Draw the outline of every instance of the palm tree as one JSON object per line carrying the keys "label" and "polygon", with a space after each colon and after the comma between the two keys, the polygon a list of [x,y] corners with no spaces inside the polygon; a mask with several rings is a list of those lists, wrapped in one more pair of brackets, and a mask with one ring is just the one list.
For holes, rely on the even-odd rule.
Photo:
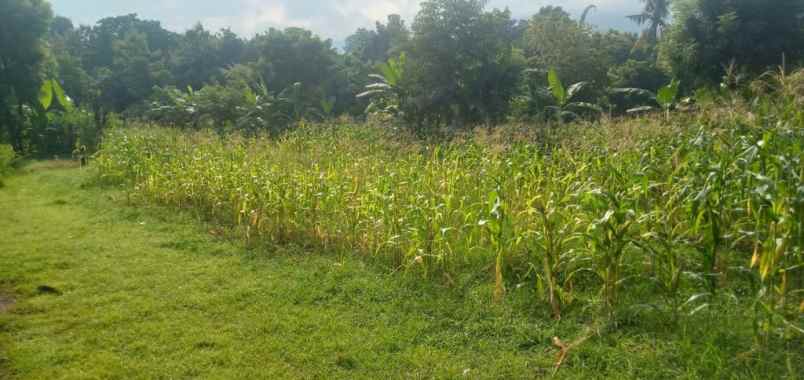
{"label": "palm tree", "polygon": [[639,0],[646,4],[641,14],[627,16],[628,18],[641,26],[647,24],[647,27],[643,33],[642,38],[652,43],[657,41],[666,25],[665,21],[670,13],[669,8],[670,4],[670,0]]}
{"label": "palm tree", "polygon": [[597,8],[597,6],[593,4],[589,4],[584,10],[581,15],[579,22],[580,25],[586,25],[586,20],[590,12],[590,11],[598,9]]}

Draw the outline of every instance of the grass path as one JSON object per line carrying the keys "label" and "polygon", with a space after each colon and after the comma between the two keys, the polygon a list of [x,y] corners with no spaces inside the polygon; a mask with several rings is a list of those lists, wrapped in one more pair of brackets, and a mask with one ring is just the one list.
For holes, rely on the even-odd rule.
{"label": "grass path", "polygon": [[[341,259],[290,247],[248,251],[240,245],[213,237],[205,226],[187,216],[159,208],[126,206],[125,195],[115,190],[82,187],[89,173],[52,162],[30,165],[23,174],[8,179],[0,192],[0,379],[156,379],[203,378],[207,379],[360,378],[531,379],[550,375],[556,352],[550,341],[556,335],[569,342],[593,322],[581,311],[573,321],[554,322],[526,301],[533,293],[512,289],[504,305],[490,307],[491,289],[486,280],[459,290],[399,274],[387,274],[357,259]],[[750,349],[742,320],[725,318],[713,324],[703,318],[675,329],[638,320],[625,327],[590,339],[572,353],[558,375],[562,378],[761,378],[765,372],[759,360],[739,356]],[[768,365],[771,370],[795,375],[799,356],[795,350],[773,358]]]}

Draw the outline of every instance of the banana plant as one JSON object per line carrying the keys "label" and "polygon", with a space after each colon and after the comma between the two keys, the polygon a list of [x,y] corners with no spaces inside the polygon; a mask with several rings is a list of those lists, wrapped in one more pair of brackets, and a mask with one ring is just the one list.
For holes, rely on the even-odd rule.
{"label": "banana plant", "polygon": [[334,108],[336,104],[336,100],[333,96],[329,98],[321,99],[320,102],[321,111],[324,118],[328,118],[332,116],[334,112]]}
{"label": "banana plant", "polygon": [[674,78],[671,83],[659,89],[656,96],[656,100],[657,102],[665,112],[666,118],[669,122],[670,116],[670,112],[671,108],[675,105],[675,101],[677,97],[679,92],[680,82]]}
{"label": "banana plant", "polygon": [[[38,100],[42,111],[46,112],[50,110],[53,105],[57,104],[61,106],[64,111],[71,111],[73,107],[72,101],[66,95],[63,89],[55,79],[51,79],[45,81],[40,88]],[[56,99],[56,103],[52,102]]]}
{"label": "banana plant", "polygon": [[371,101],[365,113],[372,113],[377,111],[394,114],[399,113],[399,108],[405,98],[405,94],[402,88],[402,84],[405,74],[405,67],[407,63],[407,58],[404,52],[397,58],[391,58],[385,63],[377,65],[377,70],[382,74],[372,74],[368,76],[375,81],[365,87],[365,91],[355,96],[359,99],[370,98]]}
{"label": "banana plant", "polygon": [[294,83],[294,84],[282,91],[276,99],[278,105],[284,111],[284,116],[292,122],[298,122],[313,115],[318,111],[313,107],[309,106],[306,97],[303,84],[299,82]]}
{"label": "banana plant", "polygon": [[[637,106],[625,109],[626,114],[640,114],[650,112],[655,110],[656,94],[650,90],[639,88],[633,88],[629,87],[623,88],[618,87],[608,89],[608,93],[611,98],[620,99],[628,105],[635,105]],[[651,105],[644,104],[649,102]]]}
{"label": "banana plant", "polygon": [[74,108],[71,100],[65,93],[58,81],[54,79],[49,79],[44,81],[39,91],[37,104],[30,108],[33,111],[31,117],[31,124],[39,130],[32,136],[32,140],[44,139],[47,134],[62,134],[73,135],[72,131],[58,122],[59,115],[50,111],[59,110],[69,114]]}
{"label": "banana plant", "polygon": [[[646,100],[650,100],[659,106],[665,113],[666,119],[670,120],[670,111],[676,104],[676,100],[678,96],[680,87],[680,82],[674,79],[668,84],[660,89],[655,94],[649,90],[637,88],[613,88],[609,90],[610,94],[631,98],[637,98]],[[641,106],[630,108],[626,112],[630,114],[639,114],[655,110],[654,106],[650,105]]]}
{"label": "banana plant", "polygon": [[549,87],[550,92],[556,104],[555,106],[548,106],[547,109],[554,113],[559,123],[563,123],[567,119],[576,119],[580,117],[579,112],[584,111],[600,114],[604,111],[600,107],[594,104],[586,102],[573,101],[585,87],[589,85],[589,82],[580,82],[572,84],[566,90],[555,69],[550,69],[547,74]]}

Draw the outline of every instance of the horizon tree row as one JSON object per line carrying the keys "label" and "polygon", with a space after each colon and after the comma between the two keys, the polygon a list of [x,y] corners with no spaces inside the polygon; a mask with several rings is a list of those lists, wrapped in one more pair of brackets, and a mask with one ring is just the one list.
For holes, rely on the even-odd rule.
{"label": "horizon tree row", "polygon": [[[391,15],[372,29],[360,29],[346,39],[342,52],[331,41],[302,28],[272,29],[245,40],[228,29],[209,31],[200,24],[180,34],[163,28],[159,21],[143,20],[133,14],[102,19],[92,26],[76,26],[67,18],[54,16],[47,0],[10,0],[0,3],[0,142],[8,142],[21,154],[46,154],[66,152],[75,147],[44,144],[43,137],[64,133],[70,123],[90,121],[98,137],[112,113],[128,118],[165,117],[169,109],[195,115],[196,126],[211,126],[224,130],[248,128],[276,129],[298,119],[323,119],[339,115],[362,116],[368,111],[390,110],[406,125],[424,132],[446,126],[457,128],[479,124],[496,124],[510,119],[537,120],[551,116],[545,110],[559,105],[550,93],[546,72],[553,69],[564,83],[586,83],[574,101],[592,104],[617,115],[639,100],[628,98],[640,92],[611,93],[610,88],[631,88],[653,91],[678,78],[683,92],[720,85],[727,72],[746,81],[778,65],[798,66],[804,57],[804,4],[796,0],[675,0],[654,0],[644,0],[644,10],[628,17],[646,28],[642,35],[593,28],[585,19],[592,6],[577,20],[560,7],[546,6],[527,20],[516,20],[509,10],[488,9],[483,0],[430,0],[422,2],[420,11],[409,26],[399,15]],[[54,116],[45,119],[37,105],[42,82],[57,79],[75,107],[72,112],[85,112],[91,117],[71,117],[66,110],[56,110]],[[391,89],[398,99],[379,103],[368,97],[357,97],[368,89]],[[175,106],[196,97],[215,107]],[[271,109],[245,123],[243,118],[265,108]]]}

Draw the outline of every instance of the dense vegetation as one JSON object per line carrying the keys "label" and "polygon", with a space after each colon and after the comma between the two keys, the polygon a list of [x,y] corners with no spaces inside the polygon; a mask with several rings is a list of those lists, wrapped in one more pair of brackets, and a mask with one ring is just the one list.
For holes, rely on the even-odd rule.
{"label": "dense vegetation", "polygon": [[[529,379],[552,376],[563,379],[675,379],[796,378],[802,372],[801,345],[772,343],[761,350],[753,343],[752,309],[732,299],[728,291],[719,291],[716,302],[692,315],[685,311],[675,323],[669,323],[664,310],[635,306],[619,316],[617,325],[603,323],[595,309],[570,306],[558,321],[551,318],[549,308],[537,302],[533,285],[508,288],[503,302],[492,304],[493,284],[489,272],[478,274],[479,280],[451,285],[438,279],[426,281],[415,271],[390,274],[360,256],[322,254],[298,244],[259,245],[247,250],[239,241],[219,238],[225,230],[212,223],[198,223],[189,209],[181,211],[135,196],[128,205],[125,190],[81,185],[94,174],[67,162],[45,161],[22,166],[0,194],[0,378],[18,379],[69,378],[291,378],[364,379],[416,377],[426,379]],[[569,347],[556,370],[559,348],[554,338]],[[626,286],[624,303],[630,303],[631,286]],[[9,310],[8,297],[17,301]]]}
{"label": "dense vegetation", "polygon": [[622,306],[649,305],[663,311],[669,321],[704,309],[719,291],[730,294],[752,313],[759,341],[802,334],[800,308],[804,306],[804,164],[804,115],[794,103],[763,98],[752,104],[710,105],[693,113],[673,116],[670,121],[652,118],[568,126],[561,130],[532,131],[511,127],[489,132],[482,130],[444,144],[400,143],[407,140],[380,127],[338,125],[304,126],[278,139],[248,138],[150,128],[116,130],[110,133],[96,162],[103,179],[129,184],[133,195],[192,211],[198,216],[236,229],[248,244],[266,238],[274,242],[294,242],[344,254],[356,252],[398,269],[453,284],[488,276],[494,282],[494,301],[501,302],[510,287],[533,287],[535,299],[559,319],[566,310],[595,308],[612,315]]}
{"label": "dense vegetation", "polygon": [[804,2],[788,0],[663,0],[644,0],[644,10],[628,18],[646,28],[641,35],[598,30],[585,23],[590,6],[577,21],[559,7],[545,7],[527,20],[513,20],[510,10],[488,10],[483,0],[426,0],[410,27],[397,15],[349,37],[343,51],[305,29],[270,30],[245,40],[228,30],[212,33],[200,25],[180,34],[133,15],[103,19],[95,25],[75,27],[68,19],[53,16],[43,0],[8,0],[0,4],[0,143],[0,176],[15,156],[93,155],[92,166],[98,183],[120,185],[128,199],[183,210],[228,232],[248,246],[292,245],[338,257],[360,258],[440,289],[487,289],[487,303],[515,308],[517,313],[586,326],[575,343],[553,342],[561,351],[555,370],[576,345],[646,318],[685,337],[694,320],[724,318],[735,331],[726,352],[750,346],[745,375],[767,371],[779,377],[800,374],[804,331],[804,28]]}
{"label": "dense vegetation", "polygon": [[[8,0],[0,4],[0,141],[11,144],[20,155],[63,155],[83,146],[93,152],[103,131],[115,118],[148,120],[184,128],[209,128],[253,134],[265,131],[281,132],[301,120],[323,120],[344,114],[361,119],[376,113],[400,126],[425,135],[444,130],[461,130],[513,120],[540,121],[562,113],[567,117],[592,119],[656,105],[655,92],[675,78],[685,96],[697,89],[720,86],[726,76],[746,87],[756,76],[783,64],[792,69],[804,59],[804,4],[795,0],[748,0],[735,2],[716,0],[644,0],[644,9],[629,18],[646,28],[642,35],[595,29],[585,21],[591,7],[576,21],[560,7],[546,6],[529,19],[515,20],[508,10],[488,10],[482,0],[425,0],[411,26],[394,14],[371,30],[361,29],[347,39],[343,51],[334,48],[332,42],[301,28],[273,29],[245,40],[229,30],[209,31],[200,24],[182,33],[165,30],[158,21],[143,20],[134,15],[105,18],[90,26],[76,26],[64,17],[54,17],[45,0]],[[42,107],[40,89],[47,82],[59,83],[73,106]],[[547,72],[552,69],[565,84],[583,83],[573,89],[573,100],[563,104],[548,92]],[[673,23],[668,22],[673,5]]]}

